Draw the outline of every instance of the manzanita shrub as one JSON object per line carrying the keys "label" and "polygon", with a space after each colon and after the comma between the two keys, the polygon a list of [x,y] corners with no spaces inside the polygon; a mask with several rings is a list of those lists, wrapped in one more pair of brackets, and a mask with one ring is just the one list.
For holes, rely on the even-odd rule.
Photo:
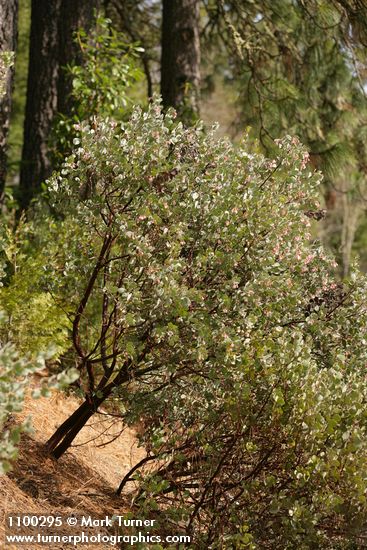
{"label": "manzanita shrub", "polygon": [[[69,245],[60,247],[56,264],[50,256],[49,275],[55,295],[62,296],[74,313],[71,319],[74,353],[86,399],[78,414],[71,416],[49,442],[50,449],[61,455],[87,420],[104,400],[111,399],[125,409],[125,419],[132,423],[142,419],[146,428],[140,440],[147,450],[148,469],[137,468],[130,474],[141,483],[136,502],[143,514],[159,509],[163,517],[192,535],[194,548],[353,548],[359,542],[366,516],[367,463],[366,406],[367,321],[365,280],[355,272],[349,281],[339,283],[333,276],[335,265],[317,244],[310,245],[309,220],[317,210],[317,190],[320,178],[307,164],[308,155],[295,137],[280,140],[277,158],[270,160],[252,151],[246,141],[236,147],[199,127],[184,128],[170,111],[164,115],[155,101],[146,112],[137,107],[128,123],[97,119],[79,125],[75,151],[49,183],[54,211],[64,217],[59,226],[70,233]],[[119,490],[130,481],[127,475]]]}
{"label": "manzanita shrub", "polygon": [[13,345],[9,344],[0,346],[0,394],[1,398],[0,409],[0,476],[11,469],[11,463],[17,456],[17,445],[19,442],[21,432],[30,430],[30,421],[26,421],[21,424],[15,424],[13,414],[21,411],[24,403],[25,391],[29,382],[29,376],[41,368],[43,363],[30,362],[19,356]]}
{"label": "manzanita shrub", "polygon": [[[41,396],[48,396],[51,389],[64,389],[79,377],[77,371],[69,369],[53,375],[45,379],[38,387],[34,386],[32,392],[30,389],[32,378],[35,374],[45,369],[45,360],[49,356],[45,353],[40,353],[36,356],[26,356],[19,353],[15,345],[11,342],[4,342],[0,336],[0,476],[10,470],[13,462],[18,457],[18,446],[22,432],[32,432],[31,417],[21,421],[15,416],[23,410],[26,393],[34,398]],[[0,327],[7,323],[7,315],[0,310]],[[54,355],[53,351],[49,355]]]}

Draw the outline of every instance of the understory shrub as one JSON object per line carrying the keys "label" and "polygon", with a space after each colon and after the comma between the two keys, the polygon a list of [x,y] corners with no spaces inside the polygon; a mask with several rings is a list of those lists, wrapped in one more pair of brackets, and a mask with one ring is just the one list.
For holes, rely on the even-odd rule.
{"label": "understory shrub", "polygon": [[42,362],[33,363],[25,360],[20,357],[13,346],[9,344],[4,346],[0,346],[0,394],[1,398],[0,411],[0,475],[7,472],[11,467],[11,463],[17,456],[17,445],[20,439],[20,435],[22,431],[29,431],[30,427],[29,419],[21,424],[15,425],[13,414],[21,411],[23,407],[25,393],[29,380],[29,376],[42,367]]}
{"label": "understory shrub", "polygon": [[32,220],[26,221],[22,217],[15,228],[11,220],[0,229],[0,310],[4,318],[0,328],[0,342],[5,343],[12,343],[20,353],[29,356],[36,357],[40,353],[52,353],[53,359],[57,359],[67,348],[70,323],[68,319],[68,309],[60,297],[54,295],[47,281],[47,274],[50,258],[57,263],[57,253],[62,244],[62,235],[61,224],[57,224],[51,221],[42,224],[38,219],[36,226]]}
{"label": "understory shrub", "polygon": [[[57,358],[64,349],[68,335],[67,316],[47,289],[43,285],[43,273],[49,254],[55,251],[56,242],[51,236],[56,224],[52,221],[48,221],[46,242],[41,230],[46,227],[38,225],[38,246],[32,247],[31,242],[36,233],[31,223],[26,223],[21,217],[16,230],[9,214],[3,217],[3,223],[0,230],[0,475],[10,470],[12,461],[16,460],[21,433],[32,430],[30,419],[20,421],[13,415],[22,411],[26,392],[29,388],[32,375],[44,368],[46,358]],[[78,378],[78,372],[71,368],[50,377],[31,393],[35,399],[40,395],[47,395],[51,388],[63,389]],[[13,62],[13,52],[0,52],[0,101],[5,91],[4,83],[7,71]]]}
{"label": "understory shrub", "polygon": [[59,165],[72,148],[72,143],[75,136],[75,124],[96,115],[111,116],[115,119],[120,119],[126,117],[132,107],[131,97],[128,93],[134,85],[142,79],[142,73],[137,64],[137,59],[142,48],[135,44],[128,43],[124,35],[113,28],[111,20],[98,15],[95,29],[87,34],[85,30],[81,29],[76,33],[75,41],[80,49],[79,55],[83,63],[73,65],[64,68],[72,82],[71,96],[72,100],[72,110],[67,116],[60,114],[57,118],[52,138],[53,144],[53,153],[55,164]]}
{"label": "understory shrub", "polygon": [[[0,341],[0,459],[0,476],[10,470],[13,462],[18,457],[18,446],[22,432],[32,432],[31,418],[29,417],[22,421],[16,418],[16,414],[22,411],[27,391],[34,398],[41,396],[48,396],[51,389],[64,389],[79,377],[77,371],[69,369],[49,377],[38,387],[34,387],[33,391],[30,390],[33,375],[45,368],[45,360],[48,354],[40,354],[36,357],[28,357],[20,355],[14,345],[10,343],[5,344]],[[5,317],[0,311],[0,325],[4,322]]]}
{"label": "understory shrub", "polygon": [[[143,418],[146,428],[140,439],[148,453],[149,473],[141,467],[130,473],[141,482],[136,502],[143,514],[159,509],[164,518],[191,534],[196,548],[353,548],[362,536],[366,514],[366,360],[366,281],[355,271],[349,281],[339,282],[333,275],[336,265],[317,244],[310,245],[310,218],[317,217],[317,193],[320,177],[309,168],[307,154],[296,138],[281,139],[277,158],[270,160],[251,151],[245,139],[238,147],[198,127],[184,128],[170,111],[164,115],[155,101],[146,112],[136,107],[129,121],[122,123],[97,118],[79,125],[75,151],[48,183],[53,208],[62,221],[64,245],[57,251],[57,263],[51,257],[46,276],[56,296],[62,296],[71,314],[71,338],[86,403],[58,429],[48,446],[59,457],[95,410],[107,399],[115,401],[130,424]],[[120,489],[130,481],[127,475]]]}

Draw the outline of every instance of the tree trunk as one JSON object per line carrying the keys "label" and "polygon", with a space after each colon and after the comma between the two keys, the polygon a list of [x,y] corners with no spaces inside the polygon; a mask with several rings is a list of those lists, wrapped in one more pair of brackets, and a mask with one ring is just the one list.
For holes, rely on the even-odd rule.
{"label": "tree trunk", "polygon": [[[57,459],[61,457],[64,453],[70,446],[75,438],[79,433],[88,421],[94,414],[95,410],[90,403],[86,402],[82,404],[85,405],[82,410],[78,409],[79,414],[75,417],[73,422],[69,429],[67,430],[59,440],[52,451],[53,456]],[[68,422],[69,418],[66,422]]]}
{"label": "tree trunk", "polygon": [[163,0],[162,39],[161,74],[161,92],[164,107],[174,106],[183,121],[188,124],[192,123],[197,117],[199,113],[200,63],[199,13],[199,0]]}
{"label": "tree trunk", "polygon": [[69,418],[62,423],[47,442],[45,447],[52,453],[62,439],[65,437],[68,432],[79,419],[84,416],[89,409],[90,405],[88,401],[84,401],[69,417]]}
{"label": "tree trunk", "polygon": [[111,394],[120,380],[124,384],[129,378],[129,371],[119,373],[114,381],[107,384],[108,380],[102,379],[97,388],[97,391],[100,392],[100,397],[94,399],[93,403],[87,399],[63,422],[46,443],[46,448],[56,459],[60,458],[69,447],[75,438],[79,433],[98,408]]}
{"label": "tree trunk", "polygon": [[72,63],[82,64],[83,61],[81,49],[75,41],[75,32],[82,28],[88,33],[91,29],[95,20],[95,12],[100,8],[101,0],[62,0],[61,10],[59,24],[59,56],[60,70],[58,84],[58,112],[68,116],[72,115],[73,101],[71,94],[72,90],[72,81],[65,68]]}
{"label": "tree trunk", "polygon": [[56,459],[60,458],[69,447],[75,438],[79,433],[98,408],[109,395],[105,395],[92,404],[90,401],[86,400],[72,413],[68,419],[63,422],[47,442],[46,444],[46,448]]}
{"label": "tree trunk", "polygon": [[57,84],[59,72],[58,49],[58,23],[60,14],[61,0],[32,0],[31,7],[31,18],[30,45],[27,92],[21,172],[20,177],[20,205],[24,208],[28,206],[31,200],[41,187],[41,183],[45,181],[51,173],[51,165],[48,153],[48,142],[57,106]]}
{"label": "tree trunk", "polygon": [[130,361],[124,366],[126,367],[121,369],[113,380],[109,382],[112,373],[108,376],[102,377],[96,389],[100,397],[94,399],[93,403],[86,399],[59,427],[47,442],[45,446],[48,451],[57,459],[69,448],[72,442],[87,422],[93,415],[101,404],[104,403],[115,389],[123,384],[127,383],[130,379],[130,370],[129,372]]}
{"label": "tree trunk", "polygon": [[72,110],[71,81],[65,71],[65,67],[76,62],[82,62],[81,53],[78,47],[74,42],[74,33],[82,27],[89,31],[93,22],[94,8],[98,7],[100,0],[32,0],[29,70],[28,74],[27,95],[22,162],[20,181],[20,203],[22,208],[26,208],[32,199],[41,188],[41,184],[49,177],[53,169],[49,155],[49,140],[57,112],[69,116]]}
{"label": "tree trunk", "polygon": [[[2,196],[5,185],[7,170],[7,141],[11,110],[11,100],[13,87],[14,67],[11,67],[7,73],[7,78],[5,84],[5,95],[0,100],[0,201]],[[18,0],[0,0],[0,52],[9,51],[15,52],[17,43],[17,28],[18,6]]]}

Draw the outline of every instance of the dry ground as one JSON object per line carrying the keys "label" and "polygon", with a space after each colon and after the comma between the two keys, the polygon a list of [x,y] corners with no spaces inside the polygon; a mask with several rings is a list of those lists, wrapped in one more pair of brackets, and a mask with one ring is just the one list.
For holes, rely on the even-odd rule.
{"label": "dry ground", "polygon": [[[145,455],[144,449],[138,448],[134,431],[123,426],[110,416],[98,413],[81,432],[71,450],[60,459],[56,461],[45,454],[43,445],[58,425],[70,415],[78,406],[78,399],[55,391],[50,398],[42,398],[35,400],[28,398],[20,418],[31,415],[34,428],[32,435],[22,437],[19,458],[10,474],[0,477],[0,547],[3,547],[5,516],[10,513],[29,513],[50,515],[89,515],[96,518],[117,514],[121,515],[129,509],[129,498],[126,494],[119,498],[114,495],[114,491],[127,471]],[[34,545],[28,549],[24,545],[16,547],[28,550],[45,550],[46,545]],[[112,548],[101,544],[97,546],[83,545],[86,550],[94,548]],[[77,534],[75,529],[70,531],[66,529],[62,534]],[[46,548],[64,550],[60,545],[50,546]],[[114,439],[107,447],[102,444]],[[7,546],[9,550],[15,547]]]}

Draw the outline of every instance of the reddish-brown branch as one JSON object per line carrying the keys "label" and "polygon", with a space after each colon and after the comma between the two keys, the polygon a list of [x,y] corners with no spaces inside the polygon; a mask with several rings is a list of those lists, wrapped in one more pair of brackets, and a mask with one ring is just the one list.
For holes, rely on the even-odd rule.
{"label": "reddish-brown branch", "polygon": [[89,299],[95,284],[97,278],[103,264],[104,259],[107,252],[111,247],[113,240],[113,236],[110,234],[106,235],[101,248],[100,253],[90,277],[82,298],[79,304],[73,323],[73,329],[72,333],[74,346],[80,358],[84,360],[86,356],[86,354],[81,345],[79,329],[81,318]]}

